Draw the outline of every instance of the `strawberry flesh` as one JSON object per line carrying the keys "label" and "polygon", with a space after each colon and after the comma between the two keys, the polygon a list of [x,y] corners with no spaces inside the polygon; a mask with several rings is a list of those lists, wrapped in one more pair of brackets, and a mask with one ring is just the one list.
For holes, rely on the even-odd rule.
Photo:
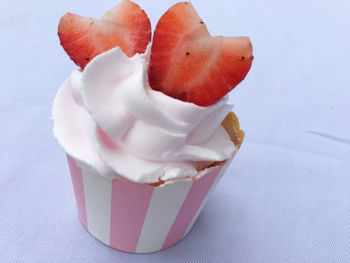
{"label": "strawberry flesh", "polygon": [[83,69],[89,61],[98,55],[112,48],[119,46],[126,55],[130,57],[138,53],[144,53],[148,44],[151,40],[151,26],[150,21],[146,13],[136,4],[128,0],[124,0],[105,14],[101,20],[79,16],[79,15],[68,13],[61,18],[58,28],[58,35],[62,46],[71,59],[79,66]]}
{"label": "strawberry flesh", "polygon": [[244,79],[250,68],[253,60],[251,43],[248,37],[221,37],[223,36],[212,37],[190,2],[180,2],[169,9],[160,19],[157,25],[154,33],[149,70],[149,81],[152,88],[162,92],[174,98],[188,102],[194,103],[200,106],[208,106],[214,104],[224,96]]}

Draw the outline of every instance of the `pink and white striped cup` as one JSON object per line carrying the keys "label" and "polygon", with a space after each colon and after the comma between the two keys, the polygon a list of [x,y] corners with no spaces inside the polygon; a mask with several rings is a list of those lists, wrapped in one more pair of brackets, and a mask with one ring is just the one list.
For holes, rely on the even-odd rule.
{"label": "pink and white striped cup", "polygon": [[226,162],[224,166],[217,166],[208,169],[208,173],[196,180],[179,181],[155,187],[145,184],[136,183],[118,176],[114,179],[109,179],[80,168],[75,160],[67,155],[80,220],[84,226],[94,237],[110,247],[123,251],[135,253],[147,253],[159,251],[175,244],[184,238],[192,227],[208,198],[223,174],[230,161]]}

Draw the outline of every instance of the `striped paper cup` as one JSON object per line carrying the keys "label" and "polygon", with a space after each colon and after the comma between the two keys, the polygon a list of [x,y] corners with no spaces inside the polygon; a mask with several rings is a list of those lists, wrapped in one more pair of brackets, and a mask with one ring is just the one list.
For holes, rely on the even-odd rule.
{"label": "striped paper cup", "polygon": [[209,168],[207,173],[198,179],[185,181],[178,181],[155,187],[145,184],[136,183],[121,177],[110,179],[90,172],[79,167],[73,158],[67,156],[80,219],[85,228],[97,239],[109,246],[118,250],[135,253],[147,253],[159,251],[168,248],[183,239],[192,227],[208,198],[223,174],[230,161],[226,161],[225,165]]}

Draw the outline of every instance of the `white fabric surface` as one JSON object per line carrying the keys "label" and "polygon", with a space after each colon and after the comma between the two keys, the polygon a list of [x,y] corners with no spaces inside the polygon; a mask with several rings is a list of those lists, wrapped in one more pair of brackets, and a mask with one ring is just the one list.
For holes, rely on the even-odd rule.
{"label": "white fabric surface", "polygon": [[[311,0],[281,1],[231,1],[227,0],[207,1],[194,0],[193,4],[213,35],[249,35],[253,44],[255,57],[251,71],[244,82],[232,92],[230,99],[246,133],[245,142],[190,233],[181,243],[162,252],[148,255],[132,255],[114,250],[95,240],[81,225],[77,216],[73,191],[64,154],[53,138],[49,119],[52,101],[58,88],[75,67],[61,48],[56,34],[59,17],[68,11],[98,17],[117,3],[111,0],[95,1],[76,1],[10,0],[2,3],[0,19],[0,78],[1,82],[0,95],[0,248],[1,262],[254,262],[350,262],[350,53],[350,5],[348,0],[322,1]],[[161,14],[176,1],[146,1],[138,1],[150,16],[153,28]]]}

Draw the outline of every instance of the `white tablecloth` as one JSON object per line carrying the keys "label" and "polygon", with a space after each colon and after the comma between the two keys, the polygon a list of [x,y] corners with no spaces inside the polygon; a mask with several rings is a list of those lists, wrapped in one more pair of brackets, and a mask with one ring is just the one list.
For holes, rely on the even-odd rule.
{"label": "white tablecloth", "polygon": [[[53,138],[49,119],[52,101],[60,85],[75,67],[60,46],[56,33],[59,18],[68,11],[87,16],[99,17],[118,2],[109,0],[100,1],[84,0],[76,1],[12,0],[1,3],[0,28],[0,121],[0,262],[234,262],[238,263],[283,262],[350,262],[350,17],[350,5],[348,0],[324,1],[309,0],[283,1],[266,0],[232,1],[227,0],[207,1],[194,0],[193,4],[213,35],[249,35],[253,44],[255,57],[252,68],[244,82],[231,93],[230,101],[234,106],[246,135],[244,144],[190,233],[181,243],[162,252],[146,255],[127,254],[110,248],[95,240],[82,226],[78,219],[72,187],[64,154]],[[159,16],[176,1],[146,1],[138,1],[149,15],[154,29]]]}

